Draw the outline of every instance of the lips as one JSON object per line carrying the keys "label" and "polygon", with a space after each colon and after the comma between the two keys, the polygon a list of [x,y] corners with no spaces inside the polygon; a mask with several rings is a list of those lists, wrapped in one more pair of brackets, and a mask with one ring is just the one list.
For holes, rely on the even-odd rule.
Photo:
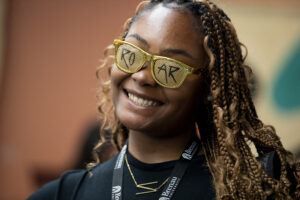
{"label": "lips", "polygon": [[139,94],[135,93],[137,92],[126,90],[124,89],[125,92],[130,100],[134,103],[140,106],[146,107],[150,107],[159,106],[163,104],[161,101],[153,99],[154,98],[147,97],[143,95]]}

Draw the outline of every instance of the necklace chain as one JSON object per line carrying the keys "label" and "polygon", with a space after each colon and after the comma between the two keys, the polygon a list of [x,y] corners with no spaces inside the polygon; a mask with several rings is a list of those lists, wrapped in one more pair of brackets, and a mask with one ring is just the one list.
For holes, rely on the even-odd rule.
{"label": "necklace chain", "polygon": [[154,188],[149,187],[149,185],[158,184],[158,181],[146,182],[147,183],[138,184],[134,176],[130,166],[128,162],[127,155],[126,153],[125,156],[125,160],[127,167],[134,182],[137,188],[143,189],[147,191],[139,192],[137,192],[136,195],[146,194],[149,193],[157,192],[162,186],[166,184],[169,179],[169,177],[165,178],[167,179],[161,183],[158,187]]}

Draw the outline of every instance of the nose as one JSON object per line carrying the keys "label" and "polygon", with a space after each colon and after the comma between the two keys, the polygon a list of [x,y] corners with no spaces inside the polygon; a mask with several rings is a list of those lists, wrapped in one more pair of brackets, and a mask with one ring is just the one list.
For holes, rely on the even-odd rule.
{"label": "nose", "polygon": [[135,82],[142,86],[156,86],[156,83],[152,76],[151,72],[151,68],[150,63],[148,60],[141,69],[137,72],[132,74],[131,77]]}

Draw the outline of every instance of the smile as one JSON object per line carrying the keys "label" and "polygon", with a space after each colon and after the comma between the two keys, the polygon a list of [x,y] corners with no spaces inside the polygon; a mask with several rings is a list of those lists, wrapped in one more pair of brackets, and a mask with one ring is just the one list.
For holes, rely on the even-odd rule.
{"label": "smile", "polygon": [[138,97],[131,93],[128,93],[128,96],[130,100],[134,102],[134,103],[138,105],[147,107],[152,106],[158,106],[160,103],[159,102],[147,99],[145,99]]}

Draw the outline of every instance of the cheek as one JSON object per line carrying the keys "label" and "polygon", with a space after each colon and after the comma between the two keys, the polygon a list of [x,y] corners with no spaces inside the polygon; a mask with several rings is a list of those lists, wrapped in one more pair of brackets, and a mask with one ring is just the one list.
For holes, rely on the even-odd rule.
{"label": "cheek", "polygon": [[111,70],[111,72],[110,77],[112,89],[114,88],[118,88],[123,82],[126,79],[131,75],[129,74],[124,72],[118,69],[114,63]]}
{"label": "cheek", "polygon": [[201,94],[201,81],[199,80],[195,80],[191,81],[188,81],[181,86],[178,90],[171,90],[167,91],[167,95],[169,98],[169,100],[173,102],[173,105],[176,105],[181,112],[184,113],[189,113],[193,112],[196,105],[197,101],[199,101]]}
{"label": "cheek", "polygon": [[115,64],[113,64],[110,75],[111,85],[111,91],[112,99],[114,103],[115,104],[120,92],[120,87],[124,81],[125,80],[130,76],[129,74],[122,71],[117,68]]}
{"label": "cheek", "polygon": [[193,80],[187,79],[183,84],[181,87],[176,90],[168,90],[169,94],[168,96],[176,101],[183,103],[183,104],[192,102],[196,100],[201,92],[200,90],[202,82],[201,80],[197,79],[191,79]]}
{"label": "cheek", "polygon": [[176,94],[172,94],[168,95],[170,99],[170,101],[175,109],[177,109],[178,114],[181,113],[187,113],[191,112],[193,106],[195,102],[197,97],[195,93],[196,92],[189,92],[183,91],[185,92],[180,92]]}

